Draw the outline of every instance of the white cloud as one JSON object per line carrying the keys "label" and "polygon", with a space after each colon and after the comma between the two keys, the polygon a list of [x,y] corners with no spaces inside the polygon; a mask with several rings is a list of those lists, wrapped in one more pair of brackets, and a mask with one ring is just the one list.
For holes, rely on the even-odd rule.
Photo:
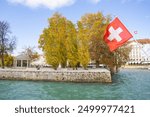
{"label": "white cloud", "polygon": [[60,8],[60,7],[72,5],[75,1],[76,0],[8,0],[9,2],[14,3],[21,4],[29,7],[34,8],[42,6],[46,7],[50,9],[53,9]]}

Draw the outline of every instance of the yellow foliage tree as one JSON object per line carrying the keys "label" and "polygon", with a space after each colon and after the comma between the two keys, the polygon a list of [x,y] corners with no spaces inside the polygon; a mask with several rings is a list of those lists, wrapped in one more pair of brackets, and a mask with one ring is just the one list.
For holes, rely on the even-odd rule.
{"label": "yellow foliage tree", "polygon": [[83,37],[82,37],[84,40],[84,37],[88,39],[86,40],[89,40],[89,46],[90,58],[96,62],[96,65],[98,68],[100,63],[103,64],[107,65],[110,69],[112,73],[115,73],[118,69],[120,66],[125,64],[129,57],[130,47],[126,46],[121,47],[119,48],[114,52],[110,52],[108,47],[104,41],[103,37],[105,32],[105,30],[107,26],[110,22],[111,18],[110,15],[105,16],[100,12],[96,12],[98,13],[91,13],[85,14],[85,15],[81,17],[80,22],[81,29],[82,29],[81,33]]}
{"label": "yellow foliage tree", "polygon": [[[7,67],[12,67],[13,65],[13,59],[14,59],[12,55],[8,54],[5,54],[4,57],[4,65]],[[2,66],[2,63],[0,61],[0,66]]]}
{"label": "yellow foliage tree", "polygon": [[78,46],[77,33],[76,29],[74,25],[71,21],[68,21],[67,30],[68,34],[67,32],[67,45],[66,43],[67,49],[67,56],[69,65],[74,69],[77,68],[77,65],[79,61],[78,50]]}
{"label": "yellow foliage tree", "polygon": [[88,64],[89,64],[90,59],[89,50],[89,40],[87,32],[87,30],[83,28],[83,26],[81,22],[79,20],[78,22],[78,38],[77,36],[78,40],[78,44],[79,42],[78,47],[78,52],[79,60],[81,64],[84,68],[85,69],[86,69]]}
{"label": "yellow foliage tree", "polygon": [[98,13],[90,13],[85,15],[81,17],[77,24],[77,28],[75,28],[75,25],[64,17],[58,13],[56,13],[50,18],[49,19],[49,26],[43,30],[43,32],[40,37],[39,42],[39,47],[42,48],[43,52],[44,52],[47,63],[53,66],[54,69],[57,69],[59,65],[64,68],[68,62],[70,66],[74,69],[77,65],[79,62],[83,67],[85,69],[86,69],[88,64],[89,64],[90,59],[95,60],[96,64],[98,68],[100,63],[103,64],[107,65],[110,69],[118,68],[125,63],[125,62],[129,57],[130,48],[125,46],[118,49],[114,52],[110,52],[107,45],[106,44],[103,39],[103,37],[105,30],[107,26],[110,22],[111,18],[109,15],[105,16],[100,12],[96,12]]}
{"label": "yellow foliage tree", "polygon": [[[46,60],[48,64],[52,65],[52,67],[56,70],[58,68],[60,61],[60,57],[59,46],[58,42],[59,42],[58,38],[55,36],[57,36],[55,30],[51,29],[54,27],[49,28],[51,27],[47,28],[47,29],[45,28],[42,35],[40,36],[39,43],[42,48],[42,49],[44,52]],[[51,25],[53,25],[52,23],[51,21]]]}
{"label": "yellow foliage tree", "polygon": [[106,49],[108,49],[104,41],[103,40],[104,30],[105,32],[106,27],[110,21],[110,19],[111,19],[109,15],[108,16],[104,16],[101,12],[96,12],[98,13],[91,13],[85,14],[85,15],[81,17],[80,21],[82,24],[84,28],[84,30],[87,30],[87,38],[89,38],[89,46],[90,58],[96,62],[96,66],[99,67],[99,63],[101,62],[102,56]]}
{"label": "yellow foliage tree", "polygon": [[[67,63],[67,59],[69,59],[72,66],[75,66],[76,64],[77,63],[73,61],[71,57],[75,57],[74,56],[70,51],[75,51],[71,48],[75,47],[72,44],[73,40],[75,40],[76,32],[75,34],[75,29],[71,22],[64,17],[59,14],[60,13],[56,13],[50,18],[49,19],[49,24],[48,28],[45,28],[43,32],[43,34],[41,34],[39,41],[39,47],[44,51],[47,63],[53,66],[54,70],[55,68],[56,70],[59,65],[60,64],[62,68],[66,67]],[[67,51],[68,49],[68,53]],[[70,46],[67,46],[68,45]]]}

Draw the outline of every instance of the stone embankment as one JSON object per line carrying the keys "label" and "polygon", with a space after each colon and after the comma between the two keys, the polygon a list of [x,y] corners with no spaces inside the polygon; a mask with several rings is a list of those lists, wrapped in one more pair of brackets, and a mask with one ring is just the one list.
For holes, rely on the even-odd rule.
{"label": "stone embankment", "polygon": [[99,69],[81,70],[65,70],[67,69],[61,70],[48,70],[40,69],[42,70],[30,69],[0,69],[0,79],[13,80],[32,80],[39,81],[37,80],[46,81],[50,81],[67,82],[88,82],[107,83],[112,82],[111,77],[110,71],[109,71],[106,69]]}

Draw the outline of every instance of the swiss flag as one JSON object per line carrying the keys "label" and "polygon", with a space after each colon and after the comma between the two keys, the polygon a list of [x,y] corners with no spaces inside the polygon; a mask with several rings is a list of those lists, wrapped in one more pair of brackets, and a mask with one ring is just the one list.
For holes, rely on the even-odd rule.
{"label": "swiss flag", "polygon": [[131,38],[133,37],[132,35],[122,23],[118,18],[116,18],[107,26],[106,31],[104,35],[104,40],[107,44],[108,45],[111,52],[115,50],[119,47],[121,46]]}

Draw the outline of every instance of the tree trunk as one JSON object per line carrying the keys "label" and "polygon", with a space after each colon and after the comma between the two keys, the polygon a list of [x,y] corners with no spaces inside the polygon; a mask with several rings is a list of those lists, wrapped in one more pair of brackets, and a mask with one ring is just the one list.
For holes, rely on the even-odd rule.
{"label": "tree trunk", "polygon": [[119,68],[116,66],[114,66],[110,68],[110,71],[112,75],[118,72]]}
{"label": "tree trunk", "polygon": [[100,61],[96,60],[96,68],[99,68],[99,62]]}
{"label": "tree trunk", "polygon": [[76,65],[76,70],[80,67],[80,63],[79,61]]}
{"label": "tree trunk", "polygon": [[119,72],[119,68],[120,67],[116,66],[116,73]]}
{"label": "tree trunk", "polygon": [[2,69],[4,69],[4,55],[2,51],[1,56]]}
{"label": "tree trunk", "polygon": [[61,63],[61,68],[66,68],[66,63]]}
{"label": "tree trunk", "polygon": [[84,70],[88,70],[86,66],[83,66]]}

